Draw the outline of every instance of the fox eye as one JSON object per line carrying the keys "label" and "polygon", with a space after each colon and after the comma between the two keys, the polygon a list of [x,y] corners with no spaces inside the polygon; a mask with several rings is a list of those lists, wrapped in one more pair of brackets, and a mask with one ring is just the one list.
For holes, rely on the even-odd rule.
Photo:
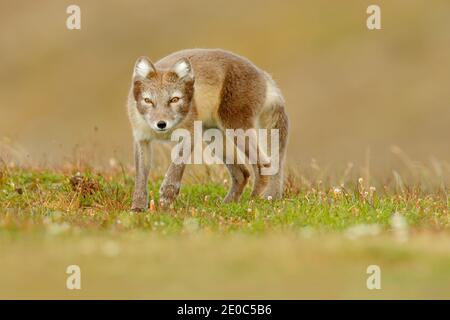
{"label": "fox eye", "polygon": [[175,103],[179,101],[181,99],[178,97],[175,97],[171,98],[169,102],[171,103]]}
{"label": "fox eye", "polygon": [[145,98],[144,101],[145,103],[153,106],[153,103],[150,98]]}

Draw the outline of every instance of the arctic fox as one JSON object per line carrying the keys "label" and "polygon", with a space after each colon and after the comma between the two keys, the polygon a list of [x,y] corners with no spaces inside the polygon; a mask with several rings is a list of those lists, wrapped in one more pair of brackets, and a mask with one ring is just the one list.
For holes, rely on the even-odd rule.
{"label": "arctic fox", "polygon": [[[156,140],[170,140],[172,132],[180,127],[193,132],[194,121],[201,121],[204,128],[214,128],[224,131],[228,129],[277,129],[279,138],[278,145],[279,171],[273,175],[265,175],[260,172],[267,164],[258,162],[252,165],[254,176],[252,196],[260,196],[271,199],[279,199],[283,194],[283,165],[285,158],[288,135],[288,119],[282,94],[270,75],[257,67],[246,58],[220,49],[191,49],[172,53],[153,64],[148,57],[141,57],[135,62],[131,87],[128,98],[128,112],[134,137],[136,176],[132,207],[133,211],[142,211],[148,209],[148,177],[150,166],[151,141]],[[160,204],[164,206],[172,203],[178,194],[185,164],[171,162],[160,189]],[[224,201],[229,202],[239,200],[250,175],[246,165],[241,163],[230,163],[224,161],[231,177],[232,185]],[[244,147],[243,153],[248,157],[249,147]]]}

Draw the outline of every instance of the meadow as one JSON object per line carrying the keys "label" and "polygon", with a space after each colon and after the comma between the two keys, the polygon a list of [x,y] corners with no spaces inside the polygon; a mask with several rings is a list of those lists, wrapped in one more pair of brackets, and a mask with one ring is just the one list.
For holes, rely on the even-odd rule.
{"label": "meadow", "polygon": [[[227,177],[222,170],[192,171],[186,178],[180,196],[172,207],[164,209],[158,207],[158,188],[162,178],[155,172],[149,182],[150,196],[154,203],[147,212],[137,214],[130,211],[133,182],[132,172],[120,165],[101,171],[91,168],[22,168],[3,165],[0,176],[0,236],[1,250],[0,297],[7,298],[449,298],[450,270],[450,228],[448,188],[438,184],[434,190],[423,190],[418,186],[388,184],[375,187],[367,184],[362,177],[335,186],[320,180],[309,186],[298,183],[299,176],[291,170],[288,176],[283,200],[249,199],[249,188],[239,203],[222,204],[228,185]],[[67,265],[79,265],[82,273],[82,289],[72,291],[65,287]],[[369,265],[378,265],[382,273],[381,290],[369,290],[366,285]]]}
{"label": "meadow", "polygon": [[[81,13],[81,30],[68,30],[66,25],[68,1],[44,0],[32,2],[18,1],[0,2],[0,287],[0,298],[427,298],[450,298],[450,218],[449,214],[450,158],[450,82],[449,1],[380,0],[382,30],[369,30],[366,25],[368,0],[329,1],[325,0],[210,1],[140,0],[98,2],[77,0]],[[222,166],[187,166],[180,196],[172,208],[159,209],[157,192],[169,160],[168,148],[155,146],[155,161],[148,184],[154,204],[147,212],[136,214],[130,211],[134,175],[131,132],[125,107],[134,61],[143,54],[155,61],[174,51],[189,48],[220,48],[240,54],[271,74],[284,94],[290,125],[285,196],[281,201],[250,200],[248,187],[240,203],[222,204],[231,181]],[[78,265],[81,269],[81,290],[67,290],[67,266]],[[374,265],[381,267],[381,290],[367,289],[368,267]]]}

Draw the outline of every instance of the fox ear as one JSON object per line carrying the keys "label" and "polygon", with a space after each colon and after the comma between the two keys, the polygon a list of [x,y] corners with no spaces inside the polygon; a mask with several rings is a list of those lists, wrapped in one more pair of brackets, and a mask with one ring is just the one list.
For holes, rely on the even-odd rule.
{"label": "fox ear", "polygon": [[134,68],[134,72],[133,76],[134,78],[138,77],[143,78],[147,78],[150,73],[155,72],[155,68],[150,59],[144,56],[143,56],[139,58],[138,58],[135,64]]}
{"label": "fox ear", "polygon": [[186,81],[193,80],[194,78],[192,67],[188,59],[184,58],[182,58],[174,64],[171,70],[173,72],[181,79],[185,80]]}

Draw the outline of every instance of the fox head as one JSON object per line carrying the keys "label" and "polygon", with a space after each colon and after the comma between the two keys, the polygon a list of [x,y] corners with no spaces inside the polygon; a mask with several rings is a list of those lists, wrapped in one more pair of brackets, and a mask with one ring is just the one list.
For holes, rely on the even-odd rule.
{"label": "fox head", "polygon": [[140,57],[136,62],[133,75],[133,93],[137,109],[140,114],[151,128],[157,132],[166,132],[175,128],[186,116],[189,112],[194,91],[194,76],[191,64],[187,59],[183,58],[178,61],[170,68],[166,70],[157,70],[151,61],[146,57]]}

